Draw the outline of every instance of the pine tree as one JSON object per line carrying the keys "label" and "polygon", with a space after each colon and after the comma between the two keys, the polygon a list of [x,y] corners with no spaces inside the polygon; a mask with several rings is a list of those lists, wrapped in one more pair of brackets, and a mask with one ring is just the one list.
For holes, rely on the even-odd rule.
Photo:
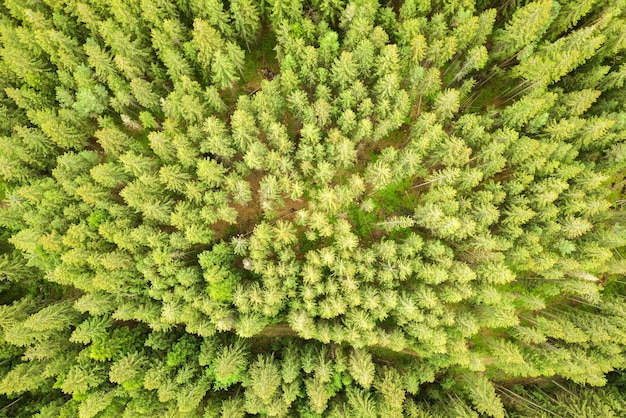
{"label": "pine tree", "polygon": [[240,37],[245,41],[249,49],[249,44],[254,38],[260,27],[260,19],[259,12],[255,4],[247,0],[238,0],[230,3],[230,7],[234,21],[235,29]]}
{"label": "pine tree", "polygon": [[140,373],[142,368],[145,364],[145,358],[139,353],[133,352],[126,355],[112,365],[109,371],[109,380],[112,382],[122,384],[142,377]]}
{"label": "pine tree", "polygon": [[241,340],[238,340],[234,345],[230,345],[220,350],[215,357],[212,363],[212,367],[215,373],[217,387],[226,388],[235,383],[240,382],[246,369],[248,363],[247,354],[244,346]]}
{"label": "pine tree", "polygon": [[308,401],[312,410],[316,413],[319,414],[323,413],[327,408],[329,397],[328,390],[325,383],[317,378],[307,379],[305,383],[306,392],[308,397]]}
{"label": "pine tree", "polygon": [[67,394],[86,394],[90,389],[98,386],[105,378],[103,375],[103,371],[101,366],[97,366],[93,363],[90,368],[86,365],[75,365],[70,368],[61,385],[61,390]]}
{"label": "pine tree", "polygon": [[352,57],[352,54],[348,52],[344,52],[337,58],[336,58],[332,65],[331,75],[333,82],[337,84],[342,89],[344,89],[350,85],[356,79],[357,69]]}
{"label": "pine tree", "polygon": [[364,389],[369,389],[374,380],[374,376],[375,370],[371,355],[370,353],[364,350],[354,350],[350,356],[349,369],[352,376]]}
{"label": "pine tree", "polygon": [[369,418],[378,416],[376,401],[371,397],[369,392],[358,389],[351,388],[347,391],[348,401],[352,413],[356,416],[360,416]]}
{"label": "pine tree", "polygon": [[102,340],[108,338],[107,328],[111,325],[111,319],[105,316],[100,317],[93,317],[84,321],[76,327],[71,336],[69,341],[85,344],[98,340]]}
{"label": "pine tree", "polygon": [[212,77],[212,81],[216,84],[218,88],[223,89],[230,87],[234,82],[238,80],[238,76],[236,74],[236,67],[230,57],[221,51],[216,51],[213,56],[211,65]]}
{"label": "pine tree", "polygon": [[177,1],[43,2],[6,0],[0,25],[0,389],[6,397],[1,414],[12,416],[322,416],[519,416],[552,415],[621,416],[626,407],[620,389],[626,342],[622,275],[624,154],[624,4],[621,0],[506,2],[492,7],[484,1],[411,1],[382,5],[372,0]]}
{"label": "pine tree", "polygon": [[553,10],[554,6],[552,0],[531,3],[518,9],[507,24],[504,29],[497,31],[494,36],[494,40],[496,45],[496,50],[493,56],[497,59],[501,59],[508,58],[517,53],[522,47],[530,45],[539,39],[545,32],[555,17]]}
{"label": "pine tree", "polygon": [[259,398],[263,404],[268,405],[276,395],[282,380],[279,367],[271,356],[265,356],[259,355],[256,361],[251,364],[249,371],[249,383],[246,384],[250,389],[251,394]]}
{"label": "pine tree", "polygon": [[107,119],[102,119],[102,129],[96,131],[94,135],[98,140],[98,142],[107,154],[114,156],[120,156],[132,148],[132,141],[130,137],[113,124],[111,120]]}
{"label": "pine tree", "polygon": [[40,310],[36,313],[30,316],[24,321],[23,326],[34,331],[48,332],[49,331],[60,331],[70,326],[74,319],[75,315],[69,303],[59,303],[57,304],[48,306]]}
{"label": "pine tree", "polygon": [[471,377],[466,376],[464,382],[464,389],[468,394],[474,407],[478,412],[486,414],[493,417],[504,417],[505,414],[502,402],[496,394],[493,386],[484,375],[476,375]]}
{"label": "pine tree", "polygon": [[446,90],[438,95],[435,99],[435,107],[434,109],[435,113],[443,119],[451,118],[459,109],[459,95],[458,91],[454,90]]}

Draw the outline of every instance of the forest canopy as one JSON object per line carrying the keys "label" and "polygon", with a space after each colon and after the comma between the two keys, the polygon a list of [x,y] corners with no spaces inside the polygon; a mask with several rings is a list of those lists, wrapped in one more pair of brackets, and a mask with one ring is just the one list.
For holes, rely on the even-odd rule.
{"label": "forest canopy", "polygon": [[0,417],[347,417],[626,417],[626,21],[626,0],[261,0],[5,0],[0,6]]}

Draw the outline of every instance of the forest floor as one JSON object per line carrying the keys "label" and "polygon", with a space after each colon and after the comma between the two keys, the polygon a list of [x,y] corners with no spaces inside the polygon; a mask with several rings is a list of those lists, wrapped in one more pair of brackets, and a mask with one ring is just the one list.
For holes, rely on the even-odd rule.
{"label": "forest floor", "polygon": [[277,43],[275,35],[271,32],[269,28],[264,27],[263,32],[258,43],[249,45],[249,49],[246,53],[246,60],[245,65],[242,71],[242,81],[237,88],[242,92],[245,92],[251,95],[261,88],[261,82],[265,79],[272,79],[274,75],[278,74],[280,70],[278,60],[277,62],[275,48]]}

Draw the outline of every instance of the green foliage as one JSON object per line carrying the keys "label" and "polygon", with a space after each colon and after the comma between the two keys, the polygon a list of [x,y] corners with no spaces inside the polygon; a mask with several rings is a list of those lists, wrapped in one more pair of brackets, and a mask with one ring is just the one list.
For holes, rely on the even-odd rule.
{"label": "green foliage", "polygon": [[356,382],[366,389],[369,389],[374,379],[375,367],[371,356],[367,351],[361,350],[355,350],[350,357],[349,367],[350,373]]}
{"label": "green foliage", "polygon": [[107,338],[95,339],[89,347],[88,352],[88,356],[97,361],[102,362],[118,359],[142,342],[136,338],[141,334],[141,330],[139,329],[132,330],[126,327],[123,328],[115,328]]}
{"label": "green foliage", "polygon": [[282,380],[278,366],[272,357],[265,356],[261,356],[250,366],[249,373],[249,386],[253,395],[261,399],[263,403],[267,404],[275,395],[279,387]]}
{"label": "green foliage", "polygon": [[175,368],[185,364],[190,357],[196,355],[198,349],[197,338],[192,335],[185,335],[175,343],[167,353],[166,364],[165,362],[167,368]]}
{"label": "green foliage", "polygon": [[94,231],[97,231],[99,226],[104,222],[110,219],[109,218],[108,214],[103,210],[99,209],[95,211],[87,218],[87,223],[90,228]]}
{"label": "green foliage", "polygon": [[208,284],[207,288],[207,292],[212,299],[219,302],[232,301],[232,293],[235,287],[238,278],[237,274],[230,270],[229,266],[233,259],[233,255],[230,251],[229,247],[225,243],[221,243],[214,246],[212,250],[201,253],[198,257],[199,262],[203,269],[205,279]]}
{"label": "green foliage", "polygon": [[532,47],[534,43],[543,35],[554,18],[553,8],[558,10],[559,5],[551,0],[534,2],[517,9],[503,30],[496,32],[495,36],[495,40],[499,50],[497,56],[503,58],[505,58],[517,52],[524,47]]}
{"label": "green foliage", "polygon": [[3,3],[0,38],[0,415],[81,417],[200,416],[411,417],[434,416],[625,416],[623,375],[626,340],[624,282],[625,83],[624,2],[614,0],[564,1],[433,1],[315,0],[64,1],[9,0]]}
{"label": "green foliage", "polygon": [[216,388],[227,388],[233,384],[241,381],[247,368],[247,361],[245,349],[242,341],[238,340],[235,345],[222,347],[213,359],[212,368],[215,374]]}
{"label": "green foliage", "polygon": [[505,412],[501,400],[498,398],[492,385],[484,376],[474,376],[468,377],[465,381],[465,389],[475,408],[478,412],[486,414],[492,417],[505,417]]}
{"label": "green foliage", "polygon": [[20,363],[6,373],[0,383],[0,393],[5,395],[18,394],[29,391],[35,391],[45,382],[46,377],[43,373],[43,364],[35,362]]}

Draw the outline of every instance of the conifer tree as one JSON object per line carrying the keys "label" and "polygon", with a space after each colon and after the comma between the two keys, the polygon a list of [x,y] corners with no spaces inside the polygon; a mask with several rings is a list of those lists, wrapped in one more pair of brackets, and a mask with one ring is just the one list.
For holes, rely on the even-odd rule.
{"label": "conifer tree", "polygon": [[230,7],[232,14],[235,28],[238,34],[248,45],[249,50],[249,44],[255,37],[260,27],[260,19],[258,10],[255,4],[247,0],[238,0],[230,3]]}
{"label": "conifer tree", "polygon": [[371,0],[297,0],[65,1],[9,0],[3,3],[0,29],[0,415],[45,417],[232,416],[424,417],[429,416],[622,416],[626,305],[624,301],[624,114],[624,2],[620,0],[508,2],[416,0],[384,4]]}
{"label": "conifer tree", "polygon": [[499,59],[508,58],[513,54],[517,53],[522,47],[531,45],[543,35],[555,17],[553,8],[559,7],[550,0],[531,3],[516,10],[511,19],[506,25],[504,29],[498,31],[494,34],[497,48],[493,56]]}

